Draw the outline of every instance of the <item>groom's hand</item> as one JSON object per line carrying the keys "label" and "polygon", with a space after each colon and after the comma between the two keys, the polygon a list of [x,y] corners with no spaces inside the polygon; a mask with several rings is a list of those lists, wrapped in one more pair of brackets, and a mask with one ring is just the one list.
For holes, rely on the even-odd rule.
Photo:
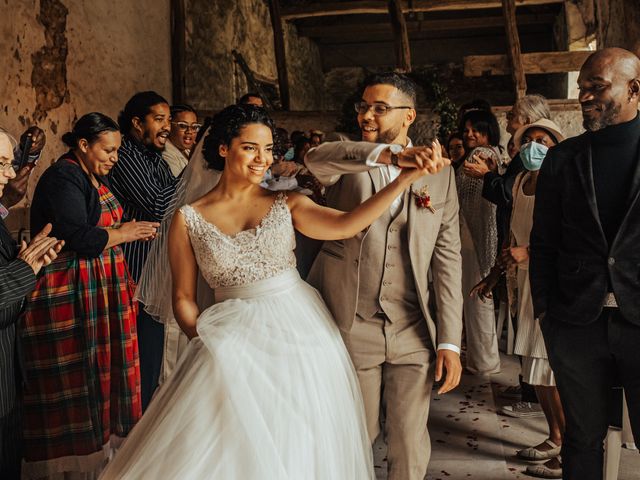
{"label": "groom's hand", "polygon": [[438,394],[443,394],[452,390],[458,386],[461,378],[462,368],[459,354],[451,350],[445,349],[441,349],[437,351],[435,375],[435,381],[441,381],[443,374],[443,369],[446,370],[446,377],[444,382],[438,390]]}

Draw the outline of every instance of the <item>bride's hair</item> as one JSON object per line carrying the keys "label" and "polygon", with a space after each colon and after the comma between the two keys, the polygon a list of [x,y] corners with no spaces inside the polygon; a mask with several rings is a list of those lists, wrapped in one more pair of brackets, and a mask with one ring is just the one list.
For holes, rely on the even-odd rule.
{"label": "bride's hair", "polygon": [[222,171],[224,167],[225,162],[224,158],[219,155],[219,145],[230,145],[233,138],[239,137],[241,129],[250,124],[262,124],[268,127],[273,135],[275,128],[275,124],[264,108],[253,105],[246,105],[232,105],[225,108],[214,116],[210,130],[203,142],[203,154],[209,168],[216,170]]}

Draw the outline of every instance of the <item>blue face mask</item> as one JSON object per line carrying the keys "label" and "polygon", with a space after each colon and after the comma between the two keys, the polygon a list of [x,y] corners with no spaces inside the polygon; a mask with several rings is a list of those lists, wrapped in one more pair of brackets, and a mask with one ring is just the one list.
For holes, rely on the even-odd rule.
{"label": "blue face mask", "polygon": [[290,149],[288,149],[284,156],[284,159],[288,161],[289,161],[293,160],[295,156],[294,149],[292,146]]}
{"label": "blue face mask", "polygon": [[520,157],[526,170],[533,171],[539,170],[548,151],[548,147],[536,142],[530,142],[521,146],[520,151]]}

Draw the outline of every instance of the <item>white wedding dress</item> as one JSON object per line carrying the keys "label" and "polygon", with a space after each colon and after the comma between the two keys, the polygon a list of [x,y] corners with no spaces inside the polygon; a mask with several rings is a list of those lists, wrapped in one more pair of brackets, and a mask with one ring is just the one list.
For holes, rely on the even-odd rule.
{"label": "white wedding dress", "polygon": [[162,386],[142,418],[100,477],[106,479],[334,480],[375,479],[361,396],[355,373],[337,327],[318,292],[300,279],[295,269],[294,230],[284,194],[280,194],[258,228],[227,236],[188,205],[181,208],[201,273],[215,292],[215,304],[202,312],[197,321],[198,337],[191,341],[173,373]]}

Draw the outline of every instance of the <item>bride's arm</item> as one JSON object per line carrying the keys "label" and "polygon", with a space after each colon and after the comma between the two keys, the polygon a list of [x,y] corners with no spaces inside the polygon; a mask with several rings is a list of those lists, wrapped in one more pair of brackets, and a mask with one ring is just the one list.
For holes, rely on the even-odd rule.
{"label": "bride's arm", "polygon": [[344,212],[334,209],[318,205],[304,195],[290,192],[289,201],[289,206],[295,228],[303,234],[309,237],[320,240],[333,240],[350,238],[367,227],[388,209],[392,202],[396,198],[416,180],[428,173],[427,168],[438,171],[450,164],[449,159],[439,159],[438,167],[431,166],[421,169],[403,169],[399,176],[383,189],[349,212]]}
{"label": "bride's arm", "polygon": [[190,339],[197,336],[196,323],[200,312],[196,303],[197,279],[198,268],[183,215],[177,212],[172,221],[169,232],[168,246],[169,258],[172,276],[172,301],[174,316],[179,326]]}

